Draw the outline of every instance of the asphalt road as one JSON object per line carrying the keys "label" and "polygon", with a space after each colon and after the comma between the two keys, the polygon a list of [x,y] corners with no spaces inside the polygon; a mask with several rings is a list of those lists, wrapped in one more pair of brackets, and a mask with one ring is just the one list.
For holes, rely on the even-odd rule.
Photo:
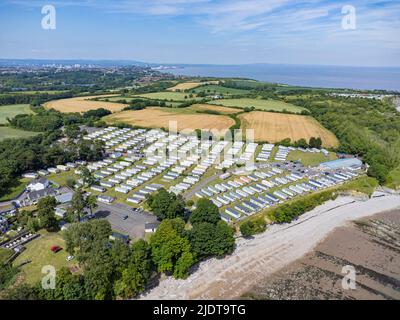
{"label": "asphalt road", "polygon": [[[122,204],[118,203],[112,204],[105,204],[98,201],[98,207],[95,213],[97,218],[103,218],[109,221],[111,225],[113,230],[126,234],[134,238],[143,238],[145,233],[145,223],[149,223],[156,222],[157,218],[153,215],[147,212],[142,211],[140,212],[133,212],[132,207]],[[125,221],[123,218],[124,216],[129,216]]]}

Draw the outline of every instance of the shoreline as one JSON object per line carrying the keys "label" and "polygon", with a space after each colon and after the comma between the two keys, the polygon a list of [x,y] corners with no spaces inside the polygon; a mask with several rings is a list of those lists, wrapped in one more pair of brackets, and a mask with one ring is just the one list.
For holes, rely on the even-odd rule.
{"label": "shoreline", "polygon": [[235,250],[231,255],[221,259],[210,259],[195,266],[196,270],[185,280],[176,280],[170,277],[160,280],[158,285],[140,296],[140,299],[235,299],[248,291],[262,280],[309,253],[336,228],[343,226],[352,221],[371,216],[375,214],[400,208],[400,195],[387,194],[382,196],[363,201],[353,197],[345,196],[326,203],[303,215],[297,220],[289,224],[271,226],[262,234],[256,236],[252,239],[238,239]]}

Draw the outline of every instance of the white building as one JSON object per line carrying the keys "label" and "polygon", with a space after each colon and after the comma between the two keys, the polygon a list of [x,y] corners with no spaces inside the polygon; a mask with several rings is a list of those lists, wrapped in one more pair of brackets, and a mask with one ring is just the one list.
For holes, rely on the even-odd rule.
{"label": "white building", "polygon": [[27,190],[31,191],[30,192],[34,191],[38,191],[46,189],[49,185],[49,181],[48,180],[44,178],[40,178],[32,181],[27,185]]}

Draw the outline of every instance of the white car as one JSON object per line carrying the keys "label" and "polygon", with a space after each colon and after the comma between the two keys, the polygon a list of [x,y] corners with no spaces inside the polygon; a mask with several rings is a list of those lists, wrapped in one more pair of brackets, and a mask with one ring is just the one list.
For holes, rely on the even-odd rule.
{"label": "white car", "polygon": [[66,260],[69,261],[73,260],[74,258],[75,257],[71,255],[67,257]]}

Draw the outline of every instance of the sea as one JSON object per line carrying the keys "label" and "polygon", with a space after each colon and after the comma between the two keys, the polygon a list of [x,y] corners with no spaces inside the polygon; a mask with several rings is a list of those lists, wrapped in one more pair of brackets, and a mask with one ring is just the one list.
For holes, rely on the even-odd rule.
{"label": "sea", "polygon": [[400,91],[400,67],[355,67],[333,66],[293,65],[263,64],[253,64],[249,65],[179,65],[162,71],[178,75],[193,76],[230,78],[234,77],[254,79],[259,81],[308,87],[329,88],[339,88],[369,90],[377,90]]}

